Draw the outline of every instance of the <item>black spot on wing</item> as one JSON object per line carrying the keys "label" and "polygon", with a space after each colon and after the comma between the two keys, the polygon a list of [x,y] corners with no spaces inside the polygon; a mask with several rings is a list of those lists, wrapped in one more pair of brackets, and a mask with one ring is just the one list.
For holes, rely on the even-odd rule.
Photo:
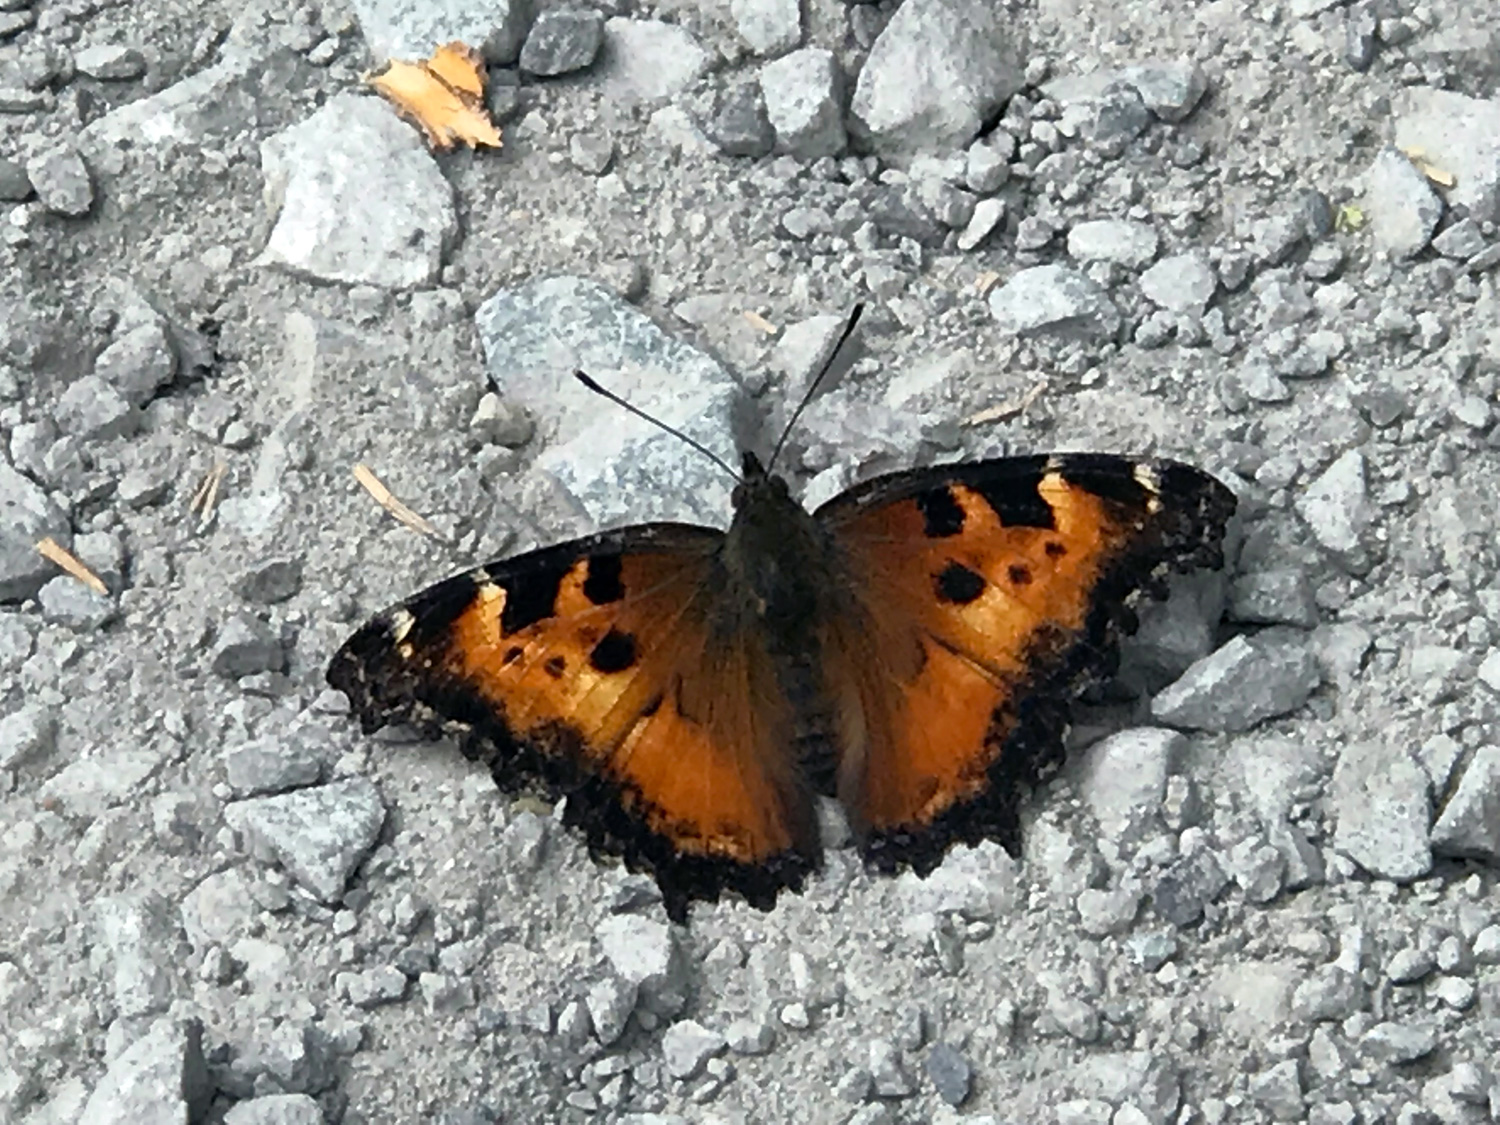
{"label": "black spot on wing", "polygon": [[1012,585],[1020,586],[1029,585],[1033,579],[1032,571],[1024,565],[1018,564],[1011,564],[1008,568],[1008,578]]}
{"label": "black spot on wing", "polygon": [[939,574],[935,576],[935,588],[940,599],[950,604],[967,604],[977,599],[984,591],[986,584],[984,577],[971,569],[957,562],[952,562]]}
{"label": "black spot on wing", "polygon": [[543,667],[544,671],[551,677],[555,679],[560,679],[566,670],[566,661],[564,657],[557,655],[549,658],[544,662]]}
{"label": "black spot on wing", "polygon": [[620,600],[625,592],[621,577],[622,564],[620,554],[590,556],[587,565],[587,574],[582,586],[584,595],[595,605],[604,605]]}
{"label": "black spot on wing", "polygon": [[624,671],[636,663],[637,651],[635,639],[631,634],[612,629],[595,646],[590,655],[590,664],[595,670],[605,673],[612,673]]}
{"label": "black spot on wing", "polygon": [[963,510],[954,497],[951,488],[944,486],[930,491],[916,494],[915,502],[924,519],[924,534],[929,538],[944,538],[959,534],[963,529],[965,518]]}
{"label": "black spot on wing", "polygon": [[1051,506],[1038,492],[1041,475],[1028,475],[997,479],[972,481],[971,485],[993,509],[1003,526],[1049,529],[1055,528],[1055,517]]}
{"label": "black spot on wing", "polygon": [[501,582],[507,594],[501,616],[502,634],[509,636],[553,615],[561,583],[576,562],[572,557],[535,558],[528,567],[517,568]]}

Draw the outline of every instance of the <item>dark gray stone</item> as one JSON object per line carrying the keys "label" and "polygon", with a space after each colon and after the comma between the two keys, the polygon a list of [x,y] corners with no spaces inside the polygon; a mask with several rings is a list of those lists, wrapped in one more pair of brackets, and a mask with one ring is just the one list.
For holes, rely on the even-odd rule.
{"label": "dark gray stone", "polygon": [[1163,919],[1179,927],[1191,926],[1202,918],[1206,908],[1228,886],[1230,879],[1211,851],[1203,850],[1178,861],[1160,875],[1152,892],[1153,908]]}
{"label": "dark gray stone", "polygon": [[961,1106],[968,1099],[972,1086],[972,1067],[963,1053],[949,1044],[940,1042],[934,1045],[929,1052],[926,1062],[926,1071],[940,1097],[948,1104],[955,1107]]}
{"label": "dark gray stone", "polygon": [[743,157],[761,157],[771,152],[775,142],[775,134],[767,115],[759,81],[745,80],[735,84],[719,96],[712,116],[700,124],[706,135],[727,155]]}
{"label": "dark gray stone", "polygon": [[603,40],[604,18],[601,12],[583,9],[565,9],[542,12],[538,15],[521,49],[519,63],[521,70],[540,76],[556,76],[584,69],[592,65],[599,53]]}

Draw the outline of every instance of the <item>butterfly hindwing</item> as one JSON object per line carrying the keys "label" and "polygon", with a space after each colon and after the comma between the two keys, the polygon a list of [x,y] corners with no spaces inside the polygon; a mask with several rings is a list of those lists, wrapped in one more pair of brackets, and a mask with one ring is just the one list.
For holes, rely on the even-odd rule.
{"label": "butterfly hindwing", "polygon": [[715,574],[723,533],[687,525],[657,524],[622,529],[512,558],[448,579],[378,616],[349,639],[330,664],[328,682],[346,693],[368,731],[393,721],[411,721],[431,734],[458,733],[469,755],[487,762],[501,787],[513,791],[536,781],[554,796],[567,796],[567,820],[583,828],[594,851],[623,856],[629,866],[655,875],[670,914],[681,919],[692,898],[714,899],[730,888],[757,905],[769,906],[783,886],[796,886],[817,861],[816,820],[792,753],[796,723],[761,637],[752,630],[723,627],[722,583]]}
{"label": "butterfly hindwing", "polygon": [[937,864],[950,842],[995,838],[1014,854],[1018,849],[1017,795],[1059,758],[1067,706],[1089,681],[1113,673],[1119,635],[1134,629],[1133,602],[1143,592],[1160,595],[1169,571],[1221,565],[1223,529],[1234,508],[1234,497],[1212,477],[1178,463],[1096,455],[1060,455],[972,462],[887,476],[859,485],[824,505],[815,515],[831,531],[846,569],[848,609],[826,623],[821,646],[827,689],[840,723],[839,795],[860,832],[867,859],[886,871],[908,864],[922,874]]}

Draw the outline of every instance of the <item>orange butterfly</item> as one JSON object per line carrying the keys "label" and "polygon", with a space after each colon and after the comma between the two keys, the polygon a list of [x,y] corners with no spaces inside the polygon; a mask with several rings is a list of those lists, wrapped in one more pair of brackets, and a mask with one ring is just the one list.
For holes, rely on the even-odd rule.
{"label": "orange butterfly", "polygon": [[1142,595],[1161,596],[1169,571],[1222,566],[1222,537],[1236,500],[1222,484],[1196,469],[1170,461],[1075,453],[974,461],[890,474],[853,487],[809,514],[753,453],[745,453],[728,531],[671,522],[626,527],[505,559],[439,583],[374,618],[343,645],[329,666],[328,682],[346,694],[367,732],[394,721],[412,722],[432,736],[459,732],[466,754],[487,764],[506,791],[535,783],[566,800],[566,821],[583,829],[594,855],[614,855],[657,879],[669,917],[685,921],[690,902],[731,891],[764,910],[821,864],[815,793],[834,794],[845,809],[867,863],[882,871],[933,871],[951,844],[990,838],[1019,853],[1019,792],[1060,761],[1068,706],[1085,686],[1113,672],[1119,636],[1135,629],[1133,606]]}

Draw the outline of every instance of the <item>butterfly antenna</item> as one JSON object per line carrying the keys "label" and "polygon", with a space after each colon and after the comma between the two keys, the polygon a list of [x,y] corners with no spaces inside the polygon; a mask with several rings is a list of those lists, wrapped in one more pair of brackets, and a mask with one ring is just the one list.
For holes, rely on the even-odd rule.
{"label": "butterfly antenna", "polygon": [[711,460],[737,481],[743,482],[741,474],[735,470],[724,460],[703,444],[681,431],[665,423],[640,409],[602,386],[581,370],[574,370],[575,378],[587,388],[619,406],[634,415],[676,437]]}
{"label": "butterfly antenna", "polygon": [[830,351],[788,421],[773,451],[765,469],[769,473],[774,466],[790,434],[804,411],[833,367],[835,362],[853,333],[861,318],[865,305],[861,303],[855,305],[835,345]]}

